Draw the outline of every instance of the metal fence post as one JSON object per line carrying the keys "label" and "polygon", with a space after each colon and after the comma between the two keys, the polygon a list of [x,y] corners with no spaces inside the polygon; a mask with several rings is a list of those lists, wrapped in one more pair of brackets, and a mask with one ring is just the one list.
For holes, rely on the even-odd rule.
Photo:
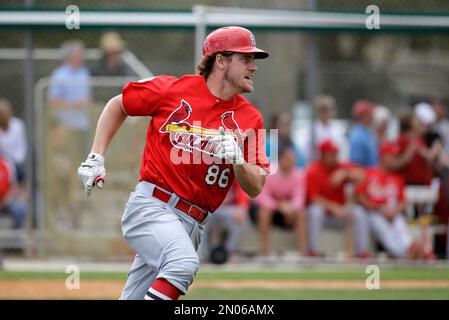
{"label": "metal fence post", "polygon": [[203,42],[206,36],[206,10],[205,6],[197,5],[192,8],[193,13],[196,17],[195,28],[195,38],[194,69],[194,73],[196,73],[196,66],[200,61],[202,57],[202,48]]}

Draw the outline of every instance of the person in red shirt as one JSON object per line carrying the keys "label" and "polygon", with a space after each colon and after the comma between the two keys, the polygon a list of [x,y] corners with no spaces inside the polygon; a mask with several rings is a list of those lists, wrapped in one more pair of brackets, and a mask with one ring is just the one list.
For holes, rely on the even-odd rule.
{"label": "person in red shirt", "polygon": [[364,182],[356,186],[357,201],[361,205],[355,208],[358,212],[367,214],[372,232],[391,256],[398,258],[424,258],[426,255],[422,245],[414,241],[408,229],[403,213],[405,209],[405,187],[403,178],[396,173],[397,163],[397,158],[400,153],[400,148],[396,143],[390,142],[381,144],[379,152],[381,160],[380,166],[367,169],[366,174],[366,178]]}
{"label": "person in red shirt", "polygon": [[362,181],[365,177],[362,169],[348,163],[342,163],[337,160],[338,148],[331,140],[328,139],[321,142],[318,146],[320,158],[309,165],[306,176],[307,190],[308,252],[308,256],[318,256],[318,250],[319,236],[324,223],[338,227],[348,226],[348,235],[352,222],[354,250],[357,256],[361,256],[365,255],[368,247],[368,224],[366,216],[357,212],[352,212],[346,203],[345,185]]}
{"label": "person in red shirt", "polygon": [[248,213],[250,201],[248,196],[239,185],[235,179],[233,184],[221,206],[211,216],[209,220],[203,236],[203,241],[199,248],[204,258],[213,263],[224,263],[233,260],[236,256],[238,246],[246,232],[250,226],[250,222]]}
{"label": "person in red shirt", "polygon": [[430,185],[434,174],[434,168],[433,164],[443,146],[436,142],[431,148],[428,148],[423,138],[426,131],[426,125],[418,116],[416,112],[408,111],[404,111],[400,117],[400,133],[396,141],[399,148],[399,155],[397,159],[397,168],[404,179],[406,184],[415,185]]}
{"label": "person in red shirt", "polygon": [[261,191],[269,170],[269,162],[264,149],[265,143],[263,118],[259,110],[240,94],[253,92],[253,78],[257,70],[256,59],[267,58],[269,54],[258,48],[253,34],[249,30],[239,27],[224,27],[211,32],[204,41],[202,61],[198,65],[199,75],[186,75],[179,78],[165,75],[128,83],[120,94],[109,101],[100,116],[91,152],[77,170],[88,197],[94,186],[102,187],[105,175],[104,156],[113,137],[127,116],[152,116],[148,127],[139,180],[135,192],[131,193],[122,220],[122,230],[124,237],[137,254],[120,299],[178,299],[180,295],[186,293],[199,267],[197,251],[207,219],[222,203],[235,179],[249,197],[255,198]]}
{"label": "person in red shirt", "polygon": [[5,213],[11,216],[13,223],[13,229],[19,229],[24,227],[26,220],[27,208],[26,197],[24,192],[19,186],[16,176],[14,162],[2,156],[2,151],[0,148],[0,213]]}

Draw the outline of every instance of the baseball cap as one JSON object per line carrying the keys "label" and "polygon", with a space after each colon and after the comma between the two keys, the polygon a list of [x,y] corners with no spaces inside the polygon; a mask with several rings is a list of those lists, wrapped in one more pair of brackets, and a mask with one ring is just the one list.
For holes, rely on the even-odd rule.
{"label": "baseball cap", "polygon": [[378,126],[385,121],[389,120],[391,117],[391,113],[388,108],[382,105],[379,105],[375,107],[373,115],[374,115],[374,126],[376,127]]}
{"label": "baseball cap", "polygon": [[354,103],[354,104],[352,108],[352,114],[355,119],[358,119],[368,113],[372,113],[375,109],[376,105],[368,100],[359,100]]}
{"label": "baseball cap", "polygon": [[392,142],[385,142],[381,144],[379,148],[379,153],[380,157],[382,157],[388,154],[393,155],[397,155],[400,153],[400,149],[398,145],[396,143]]}
{"label": "baseball cap", "polygon": [[319,144],[317,148],[318,150],[321,154],[326,152],[329,153],[337,153],[339,149],[338,150],[338,146],[332,141],[333,140],[328,139],[324,140]]}
{"label": "baseball cap", "polygon": [[436,120],[436,116],[435,112],[430,104],[426,103],[419,103],[414,107],[415,114],[421,122],[427,125],[433,124]]}
{"label": "baseball cap", "polygon": [[207,56],[212,55],[217,52],[224,51],[243,53],[254,53],[256,59],[263,59],[269,56],[267,52],[256,47],[255,37],[251,31],[245,28],[236,26],[228,26],[222,28],[216,29],[207,36],[204,42],[202,50],[203,56]]}

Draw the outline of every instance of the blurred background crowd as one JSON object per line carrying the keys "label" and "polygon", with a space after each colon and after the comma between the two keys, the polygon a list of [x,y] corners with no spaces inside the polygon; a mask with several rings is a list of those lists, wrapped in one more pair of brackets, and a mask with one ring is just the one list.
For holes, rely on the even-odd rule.
{"label": "blurred background crowd", "polygon": [[[278,130],[278,157],[273,165],[276,171],[267,177],[267,181],[261,195],[251,202],[236,185],[227,202],[216,213],[213,220],[229,231],[224,242],[217,244],[216,230],[210,238],[212,247],[219,248],[218,252],[210,251],[212,259],[225,253],[232,257],[249,224],[253,223],[258,230],[260,255],[270,256],[270,233],[272,228],[283,228],[295,233],[298,256],[321,257],[319,237],[324,226],[340,228],[347,238],[343,249],[347,256],[364,259],[375,257],[380,251],[392,258],[433,260],[448,257],[447,252],[448,194],[448,181],[449,155],[447,151],[449,122],[446,118],[447,107],[441,100],[437,99],[401,109],[397,121],[399,130],[391,135],[387,135],[394,121],[388,108],[368,100],[357,100],[352,107],[353,120],[346,134],[340,137],[333,129],[333,123],[337,108],[335,99],[328,95],[319,95],[314,104],[318,117],[313,124],[315,139],[313,158],[306,157],[290,136],[291,116],[286,111],[275,115],[270,128]],[[443,226],[441,235],[433,234],[428,230],[433,223]],[[339,140],[348,142],[348,153],[342,156]],[[418,236],[410,230],[414,220],[419,223]],[[211,223],[210,229],[218,228]],[[267,152],[271,149],[267,142]]]}

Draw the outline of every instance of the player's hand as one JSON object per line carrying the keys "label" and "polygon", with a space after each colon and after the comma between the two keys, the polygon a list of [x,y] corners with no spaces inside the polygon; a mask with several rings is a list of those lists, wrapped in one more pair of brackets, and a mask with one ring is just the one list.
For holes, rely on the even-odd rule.
{"label": "player's hand", "polygon": [[81,164],[77,171],[80,178],[84,185],[87,198],[91,195],[93,187],[96,186],[99,188],[102,188],[104,182],[104,178],[106,174],[104,164],[104,157],[98,154],[94,153],[90,153],[87,158],[85,162],[81,163]]}
{"label": "player's hand", "polygon": [[330,180],[330,184],[333,186],[338,186],[342,184],[349,176],[349,170],[344,168],[342,168],[337,170],[331,175]]}
{"label": "player's hand", "polygon": [[244,157],[242,152],[236,141],[232,135],[225,133],[223,127],[219,127],[219,132],[220,134],[216,137],[210,139],[217,144],[215,151],[215,155],[220,158],[229,161],[234,164],[244,164]]}

